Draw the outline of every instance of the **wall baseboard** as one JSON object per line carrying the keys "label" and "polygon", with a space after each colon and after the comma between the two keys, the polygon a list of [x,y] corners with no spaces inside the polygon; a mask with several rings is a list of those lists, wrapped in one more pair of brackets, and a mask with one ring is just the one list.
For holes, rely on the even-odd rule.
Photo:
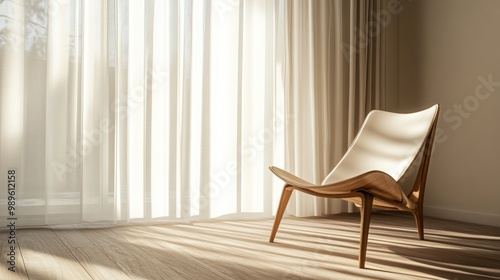
{"label": "wall baseboard", "polygon": [[457,210],[453,209],[441,208],[437,207],[425,206],[424,209],[424,216],[428,216],[446,219],[478,224],[491,226],[500,227],[500,215],[494,215],[490,214],[473,212]]}

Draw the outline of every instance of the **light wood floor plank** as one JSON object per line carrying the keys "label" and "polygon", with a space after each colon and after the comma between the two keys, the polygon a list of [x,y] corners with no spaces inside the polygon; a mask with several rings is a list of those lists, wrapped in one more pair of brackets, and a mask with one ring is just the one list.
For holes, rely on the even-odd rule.
{"label": "light wood floor plank", "polygon": [[[395,279],[500,279],[500,228],[484,226],[432,218],[425,218],[425,240],[419,240],[413,218],[405,213],[377,212],[373,214],[368,243],[366,269],[357,269],[359,238],[359,214],[343,214],[317,218],[284,218],[276,237],[275,243],[267,243],[273,220],[242,220],[199,222],[188,224],[160,224],[117,226],[84,225],[46,229],[25,229],[17,232],[26,269],[24,273],[15,274],[17,278],[5,278],[6,267],[3,263],[0,279],[54,279],[166,279]],[[2,256],[7,248],[2,236]]]}
{"label": "light wood floor plank", "polygon": [[10,264],[6,262],[10,260],[10,256],[6,255],[11,253],[10,248],[11,244],[9,244],[9,232],[6,230],[2,230],[0,233],[0,279],[10,279],[14,280],[23,279],[28,279],[28,275],[27,275],[24,263],[22,256],[22,252],[17,241],[16,247],[14,251],[15,253],[15,272],[9,271]]}
{"label": "light wood floor plank", "polygon": [[41,229],[29,230],[21,229],[17,234],[29,279],[91,279],[89,275],[79,262],[75,259],[73,255],[52,230],[48,229]]}
{"label": "light wood floor plank", "polygon": [[[174,240],[177,244],[178,249],[177,254],[188,255],[214,270],[218,271],[222,274],[213,279],[244,279],[250,275],[256,278],[269,278],[269,268],[275,275],[282,274],[275,263],[269,266],[262,257],[261,245],[270,246],[266,241],[262,240],[252,242],[250,247],[248,242],[243,238],[238,237],[237,232],[230,235],[221,235],[203,228],[203,224],[196,224],[194,225],[182,225],[162,227],[151,227],[146,230],[153,230],[161,234],[165,240]],[[223,228],[224,224],[218,224]],[[255,236],[259,236],[255,232]]]}
{"label": "light wood floor plank", "polygon": [[[122,280],[130,279],[117,265],[117,264],[89,240],[82,232],[83,230],[77,226],[72,226],[70,227],[65,226],[61,227],[52,227],[57,233],[57,235],[75,257],[78,260],[93,279],[104,279],[111,280],[113,279]],[[104,236],[100,238],[107,238]]]}
{"label": "light wood floor plank", "polygon": [[152,257],[157,259],[165,265],[178,273],[179,277],[194,279],[223,279],[228,273],[211,267],[208,263],[197,257],[190,249],[186,249],[185,244],[180,244],[181,240],[172,238],[172,235],[155,231],[152,226],[147,227],[135,226],[137,227],[119,228],[113,230],[127,241],[137,245],[148,253]]}
{"label": "light wood floor plank", "polygon": [[[116,229],[110,228],[102,228],[98,229],[86,229],[81,232],[89,239],[102,251],[106,254],[108,258],[112,259],[123,272],[133,279],[178,279],[182,278],[176,270],[164,264],[155,257],[151,256],[147,249],[137,243],[133,243],[126,239],[124,235],[117,234]],[[148,238],[148,236],[143,236],[143,238]]]}

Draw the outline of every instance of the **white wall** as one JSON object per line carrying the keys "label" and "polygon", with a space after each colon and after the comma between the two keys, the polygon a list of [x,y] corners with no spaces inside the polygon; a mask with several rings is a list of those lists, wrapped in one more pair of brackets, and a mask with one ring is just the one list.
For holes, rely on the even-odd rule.
{"label": "white wall", "polygon": [[[414,111],[439,102],[442,106],[439,126],[441,133],[437,139],[428,179],[425,208],[426,215],[484,224],[500,226],[500,0],[409,0],[401,2],[404,9],[399,15],[399,24],[395,23],[398,30],[399,58],[399,77],[394,77],[399,90],[398,101],[398,111]],[[495,83],[486,85],[489,79]]]}

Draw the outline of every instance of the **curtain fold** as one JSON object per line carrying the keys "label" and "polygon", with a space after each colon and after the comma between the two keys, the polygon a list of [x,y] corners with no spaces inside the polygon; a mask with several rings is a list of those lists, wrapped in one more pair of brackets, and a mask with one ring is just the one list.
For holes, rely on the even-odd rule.
{"label": "curtain fold", "polygon": [[[316,1],[294,0],[286,2],[285,15],[285,73],[284,77],[285,95],[285,111],[291,116],[285,133],[285,168],[290,171],[312,182],[320,183],[340,159],[357,132],[367,113],[373,109],[384,109],[384,71],[384,29],[374,17],[384,9],[384,0],[347,1],[343,0],[320,0]],[[342,201],[314,197],[301,193],[294,193],[286,212],[298,216],[308,216],[353,211],[352,205]]]}
{"label": "curtain fold", "polygon": [[[282,1],[195,0],[169,1],[150,0],[138,1],[117,0],[111,1],[7,0],[0,3],[0,107],[0,172],[5,175],[8,170],[15,169],[17,174],[16,213],[20,225],[39,225],[104,221],[117,223],[147,220],[188,220],[221,217],[271,216],[276,202],[273,185],[278,184],[266,167],[281,161],[285,117],[281,102],[283,91],[276,89],[276,35]],[[0,193],[0,207],[7,208],[7,191]],[[1,179],[2,190],[6,190],[6,180]]]}

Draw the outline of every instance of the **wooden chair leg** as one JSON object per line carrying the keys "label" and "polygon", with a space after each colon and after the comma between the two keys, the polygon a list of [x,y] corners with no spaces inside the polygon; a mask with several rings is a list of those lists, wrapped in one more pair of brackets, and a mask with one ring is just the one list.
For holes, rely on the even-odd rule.
{"label": "wooden chair leg", "polygon": [[424,240],[424,228],[423,213],[422,208],[418,208],[417,210],[418,211],[412,212],[414,216],[416,223],[417,228],[419,237],[420,240]]}
{"label": "wooden chair leg", "polygon": [[283,189],[279,204],[275,218],[273,227],[270,236],[269,242],[274,242],[275,237],[282,218],[289,200],[293,191],[293,188],[292,188],[287,185],[285,185]]}
{"label": "wooden chair leg", "polygon": [[359,268],[364,268],[365,266],[366,254],[368,237],[370,221],[372,209],[373,201],[373,195],[365,193],[363,193],[362,201],[361,214],[360,242],[359,253]]}

